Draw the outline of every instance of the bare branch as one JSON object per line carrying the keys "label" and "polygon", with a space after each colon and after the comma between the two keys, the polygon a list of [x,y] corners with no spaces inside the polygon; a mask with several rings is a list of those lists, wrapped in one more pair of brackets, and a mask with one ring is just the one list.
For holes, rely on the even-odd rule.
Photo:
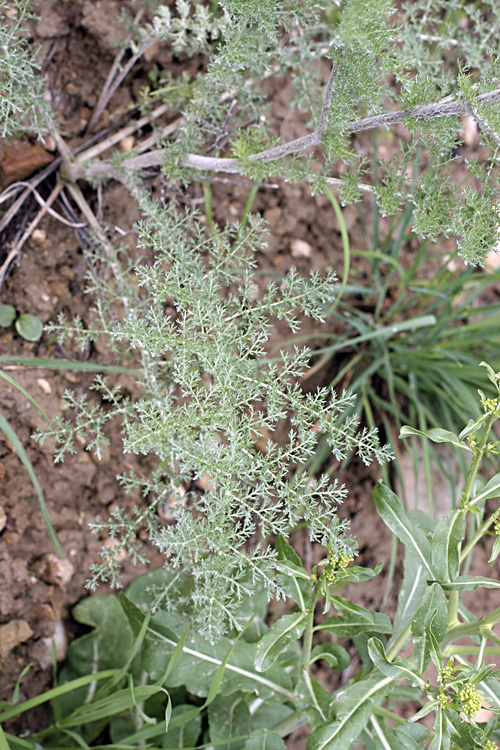
{"label": "bare branch", "polygon": [[[427,105],[420,105],[407,110],[386,113],[354,121],[346,125],[345,133],[353,133],[382,126],[386,127],[409,120],[425,121],[435,118],[471,114],[475,116],[472,107],[464,100],[454,100],[447,97],[439,102]],[[310,134],[249,157],[249,161],[255,163],[273,161],[320,144],[324,133],[319,130],[324,127],[326,109],[323,105],[319,128]],[[243,169],[237,159],[211,157],[187,153],[182,166],[202,171],[225,172],[231,174],[243,173]],[[117,170],[112,167],[108,161],[90,165],[86,170],[82,164],[71,164],[69,175],[71,179],[76,180],[86,177],[92,179],[123,179]],[[163,151],[157,150],[123,161],[123,169],[135,171],[163,165]],[[478,103],[489,104],[500,102],[500,89],[478,96]],[[333,91],[335,70],[332,71],[325,94],[325,103],[331,96]]]}

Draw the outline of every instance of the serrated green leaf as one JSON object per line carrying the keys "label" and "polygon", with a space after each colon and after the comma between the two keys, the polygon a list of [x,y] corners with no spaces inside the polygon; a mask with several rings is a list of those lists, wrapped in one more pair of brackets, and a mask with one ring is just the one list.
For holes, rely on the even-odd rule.
{"label": "serrated green leaf", "polygon": [[383,643],[378,638],[374,637],[368,641],[368,652],[374,664],[381,673],[396,680],[399,679],[406,679],[411,685],[420,687],[423,689],[425,685],[418,672],[415,664],[406,659],[398,657],[391,663],[387,658]]}
{"label": "serrated green leaf", "polygon": [[435,577],[445,581],[451,581],[455,579],[459,572],[460,560],[460,546],[465,534],[465,511],[458,509],[454,509],[440,520],[433,534],[431,541],[432,569],[433,567]]}
{"label": "serrated green leaf", "polygon": [[286,745],[279,735],[276,734],[265,729],[258,729],[249,738],[244,746],[244,750],[286,750]]}
{"label": "serrated green leaf", "polygon": [[375,675],[360,682],[338,691],[332,706],[336,716],[335,720],[319,726],[309,735],[306,745],[306,750],[347,750],[358,737],[366,725],[372,713],[374,703],[382,701],[394,684],[392,678]]}
{"label": "serrated green leaf", "polygon": [[373,497],[377,511],[384,522],[405,546],[419,561],[426,571],[428,575],[433,576],[431,564],[430,544],[425,534],[420,527],[410,521],[398,497],[388,488],[379,482],[373,490]]}
{"label": "serrated green leaf", "polygon": [[309,613],[305,612],[298,612],[293,614],[282,616],[263,636],[258,643],[256,652],[255,667],[258,672],[264,672],[272,665],[283,651],[288,647],[290,643],[297,640],[303,633]]}
{"label": "serrated green leaf", "polygon": [[405,438],[413,436],[421,436],[426,437],[433,442],[440,443],[447,443],[463,450],[470,451],[470,448],[461,441],[458,435],[448,430],[440,428],[434,428],[427,431],[421,431],[405,424],[401,429],[399,436],[401,438]]}

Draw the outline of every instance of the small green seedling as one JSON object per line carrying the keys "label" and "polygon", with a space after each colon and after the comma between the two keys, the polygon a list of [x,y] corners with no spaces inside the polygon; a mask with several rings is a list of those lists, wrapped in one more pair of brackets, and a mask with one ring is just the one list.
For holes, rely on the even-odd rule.
{"label": "small green seedling", "polygon": [[32,342],[36,342],[41,338],[43,331],[43,324],[37,316],[29,313],[24,313],[15,321],[15,328],[18,334],[27,341]]}
{"label": "small green seedling", "polygon": [[6,328],[12,325],[16,317],[16,312],[15,308],[11,305],[0,305],[0,327]]}
{"label": "small green seedling", "polygon": [[20,336],[27,341],[32,342],[36,342],[41,338],[43,331],[43,325],[38,317],[30,313],[24,313],[17,317],[17,313],[15,309],[12,305],[0,305],[0,327],[7,328],[11,326],[15,322],[15,329]]}

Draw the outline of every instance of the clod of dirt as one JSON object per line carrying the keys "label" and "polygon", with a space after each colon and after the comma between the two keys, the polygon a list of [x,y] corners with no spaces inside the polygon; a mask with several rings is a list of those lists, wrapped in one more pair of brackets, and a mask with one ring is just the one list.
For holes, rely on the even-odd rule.
{"label": "clod of dirt", "polygon": [[116,52],[116,48],[119,42],[127,38],[127,32],[125,26],[119,21],[116,11],[116,4],[110,0],[102,0],[95,3],[88,0],[83,4],[83,16],[81,24],[91,35],[98,39],[102,46],[112,52]]}
{"label": "clod of dirt", "polygon": [[14,619],[4,625],[0,626],[0,661],[4,660],[7,657],[11,650],[33,636],[33,632],[27,622],[21,619]]}
{"label": "clod of dirt", "polygon": [[69,583],[75,571],[73,566],[67,559],[61,560],[53,553],[49,553],[45,555],[32,566],[33,571],[36,576],[46,583],[62,587]]}
{"label": "clod of dirt", "polygon": [[50,39],[56,37],[64,36],[70,33],[70,28],[67,21],[61,12],[61,8],[58,7],[58,0],[45,0],[40,4],[39,11],[39,17],[35,24],[35,33],[41,39]]}
{"label": "clod of dirt", "polygon": [[54,155],[49,153],[39,144],[32,144],[22,141],[15,143],[1,145],[0,150],[0,190],[20,180],[24,180],[36,171],[49,164],[53,161]]}

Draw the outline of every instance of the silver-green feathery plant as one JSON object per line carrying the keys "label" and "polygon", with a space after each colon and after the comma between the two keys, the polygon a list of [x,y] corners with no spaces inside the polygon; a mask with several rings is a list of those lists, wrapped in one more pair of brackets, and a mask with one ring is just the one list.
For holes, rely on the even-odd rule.
{"label": "silver-green feathery plant", "polygon": [[[58,442],[56,461],[73,451],[75,434],[90,436],[88,446],[99,455],[106,442],[104,427],[109,420],[121,418],[124,452],[157,457],[157,468],[150,477],[132,473],[119,477],[125,488],[141,490],[146,500],[130,514],[117,509],[106,523],[98,518],[92,527],[117,539],[119,546],[103,549],[103,562],[92,567],[91,589],[102,579],[119,586],[118,552],[123,548],[133,560],[142,559],[136,531],[145,526],[151,542],[163,552],[170,566],[190,572],[194,583],[192,601],[199,626],[211,640],[239,622],[237,605],[264,581],[269,594],[280,595],[281,587],[275,571],[276,553],[268,543],[277,534],[287,535],[301,521],[306,520],[312,540],[328,546],[338,554],[352,555],[355,543],[335,513],[345,494],[344,487],[324,476],[316,479],[304,474],[293,476],[293,469],[308,459],[314,450],[318,433],[326,434],[333,452],[340,460],[355,449],[365,462],[389,457],[372,430],[358,431],[357,419],[338,421],[344,409],[352,404],[353,396],[320,390],[306,395],[296,383],[307,367],[309,354],[306,348],[282,353],[280,364],[266,359],[266,345],[276,320],[284,320],[294,332],[299,329],[298,313],[321,320],[324,306],[333,301],[333,273],[322,279],[315,272],[305,281],[293,269],[279,287],[272,281],[260,296],[255,277],[255,250],[261,246],[262,221],[254,219],[242,233],[236,225],[209,238],[193,213],[183,217],[141,195],[140,199],[145,218],[140,224],[140,247],[154,249],[156,261],[136,266],[136,278],[128,271],[119,277],[119,258],[113,259],[113,285],[94,281],[90,288],[96,295],[96,322],[87,330],[80,322],[72,328],[62,316],[54,327],[61,342],[72,333],[82,344],[104,332],[117,353],[133,352],[140,363],[142,396],[134,401],[123,397],[101,377],[93,384],[109,407],[66,393],[67,405],[77,407],[75,423],[60,417],[49,433],[38,433],[39,440],[53,434]],[[274,441],[276,426],[286,420],[289,435],[282,445]],[[210,488],[203,491],[192,489],[193,480],[209,478]],[[265,449],[259,451],[255,442],[263,435],[270,435]],[[116,300],[124,304],[123,317],[116,319]],[[175,591],[169,592],[167,605],[176,603]],[[158,517],[169,513],[170,523],[162,524]]]}
{"label": "silver-green feathery plant", "polygon": [[50,109],[44,97],[43,79],[36,74],[40,66],[37,51],[29,45],[29,36],[26,26],[27,21],[35,16],[31,13],[32,0],[0,0],[0,138],[5,138],[26,129],[33,130],[40,135],[46,126],[53,124]]}

